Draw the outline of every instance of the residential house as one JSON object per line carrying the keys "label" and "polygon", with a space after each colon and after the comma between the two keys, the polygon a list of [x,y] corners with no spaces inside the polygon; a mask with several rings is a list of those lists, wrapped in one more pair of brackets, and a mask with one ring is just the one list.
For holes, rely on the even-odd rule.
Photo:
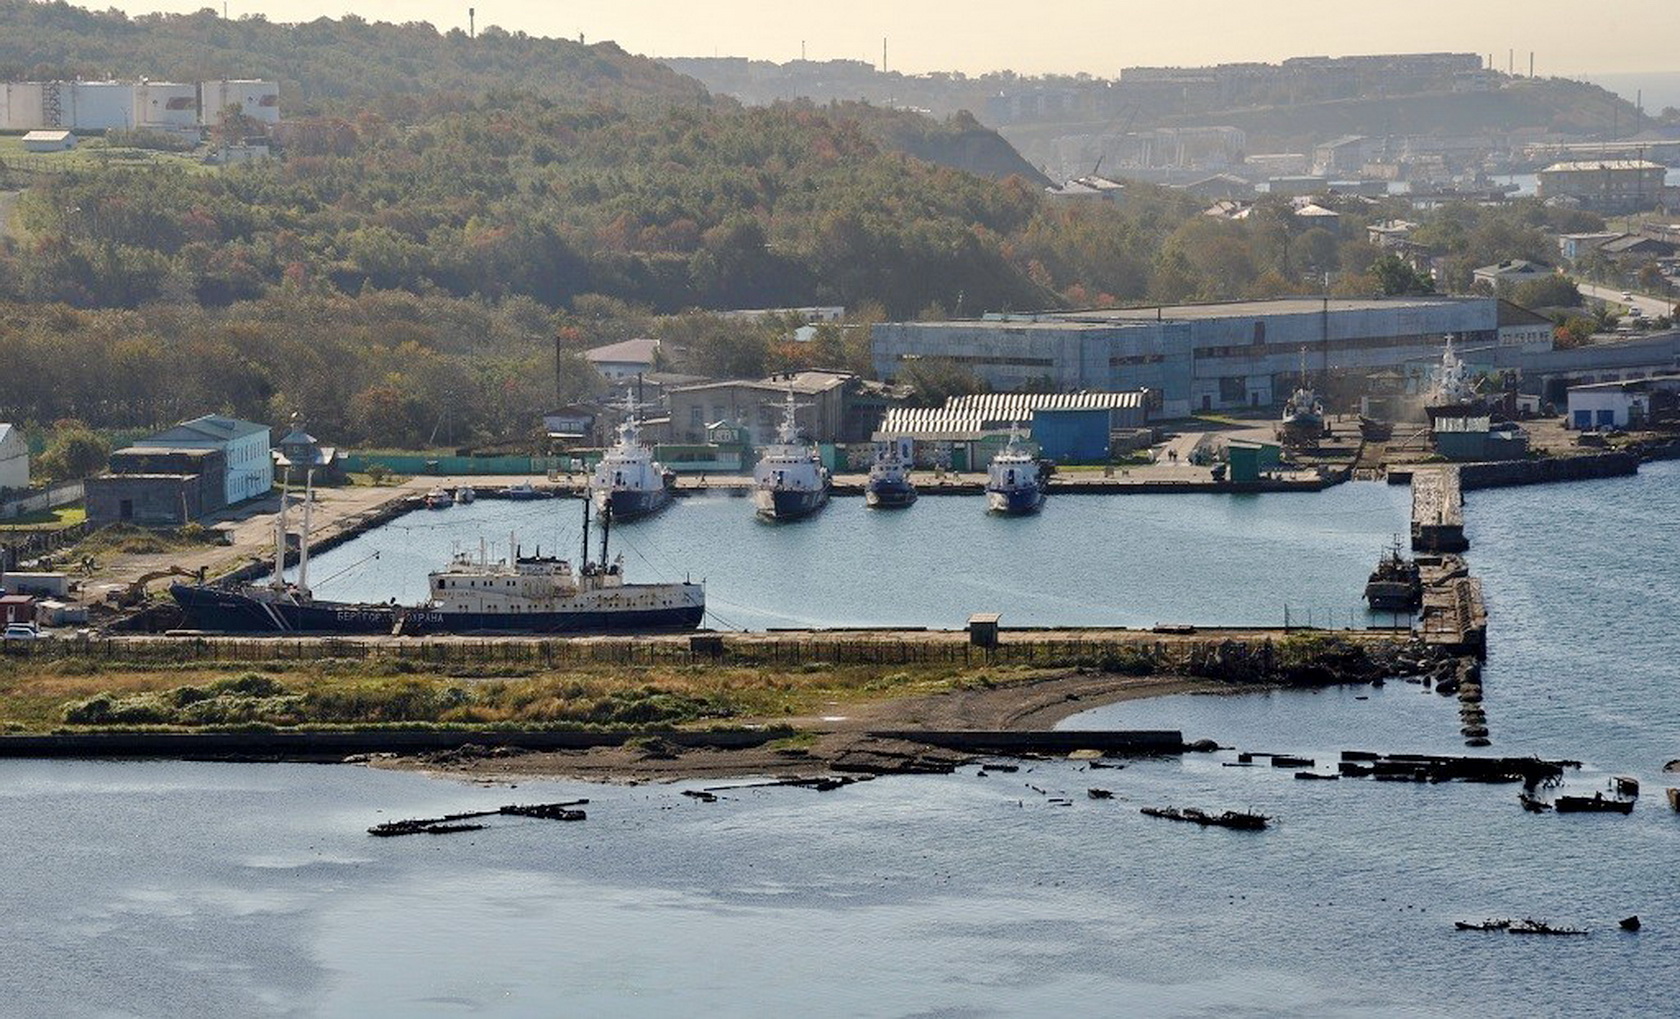
{"label": "residential house", "polygon": [[1388,220],[1367,227],[1367,239],[1370,244],[1384,250],[1398,250],[1411,243],[1410,236],[1418,227],[1417,223],[1404,220]]}
{"label": "residential house", "polygon": [[637,338],[589,349],[585,353],[585,357],[603,377],[613,381],[635,378],[652,370],[660,344],[660,340],[649,338]]}
{"label": "residential house", "polygon": [[1554,272],[1551,267],[1521,259],[1511,259],[1496,264],[1478,268],[1473,271],[1473,283],[1482,283],[1497,290],[1501,284],[1514,285],[1549,276]]}

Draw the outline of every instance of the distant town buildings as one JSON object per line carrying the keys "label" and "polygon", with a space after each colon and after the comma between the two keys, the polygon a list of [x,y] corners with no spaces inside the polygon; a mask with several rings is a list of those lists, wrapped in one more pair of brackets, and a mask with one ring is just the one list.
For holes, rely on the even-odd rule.
{"label": "distant town buildings", "polygon": [[145,438],[112,454],[109,473],[85,481],[88,517],[96,527],[119,522],[150,526],[180,526],[268,492],[273,488],[274,471],[268,426],[215,415],[205,415]]}
{"label": "distant town buildings", "polygon": [[1641,159],[1607,159],[1555,163],[1538,173],[1537,197],[1546,201],[1564,200],[1589,210],[1606,213],[1622,213],[1648,210],[1656,206],[1662,196],[1667,168],[1661,164]]}
{"label": "distant town buildings", "polygon": [[194,131],[219,124],[225,110],[232,106],[245,116],[267,125],[280,122],[279,91],[276,82],[252,79],[227,79],[192,83],[140,81],[28,81],[0,83],[0,131],[91,131],[145,129],[172,131]]}
{"label": "distant town buildings", "polygon": [[596,347],[585,352],[585,357],[603,377],[611,381],[633,379],[652,370],[660,344],[660,340],[649,338],[636,338],[617,343]]}
{"label": "distant town buildings", "polygon": [[1490,288],[1497,289],[1501,284],[1514,285],[1550,276],[1553,272],[1551,267],[1522,259],[1512,259],[1474,269],[1472,276],[1473,284],[1483,284]]}

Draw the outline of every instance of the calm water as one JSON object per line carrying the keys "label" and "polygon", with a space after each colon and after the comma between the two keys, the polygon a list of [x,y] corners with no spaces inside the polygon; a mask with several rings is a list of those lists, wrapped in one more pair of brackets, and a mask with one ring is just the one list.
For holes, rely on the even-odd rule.
{"label": "calm water", "polygon": [[[9,935],[0,963],[10,1015],[637,1015],[782,1014],[970,1017],[1060,1014],[1455,1016],[1672,1015],[1672,964],[1680,950],[1680,819],[1661,806],[1661,761],[1680,755],[1680,694],[1674,682],[1677,541],[1680,465],[1666,464],[1629,479],[1471,495],[1472,563],[1487,583],[1494,630],[1486,692],[1496,751],[1572,755],[1589,765],[1571,784],[1588,791],[1613,772],[1640,776],[1647,794],[1630,818],[1528,816],[1506,786],[1296,782],[1283,770],[1222,768],[1226,753],[1091,772],[1072,762],[1039,763],[1014,775],[889,778],[834,791],[740,790],[713,804],[692,803],[671,786],[623,788],[532,782],[512,791],[353,768],[169,763],[0,762],[0,896]],[[1458,751],[1456,703],[1402,682],[1378,690],[1165,699],[1099,708],[1067,724],[1168,726],[1245,748],[1329,755],[1343,748]],[[593,799],[585,824],[521,821],[462,836],[373,841],[362,830],[380,819],[578,795]],[[1136,814],[1149,802],[1254,807],[1279,818],[1265,834],[1193,830]],[[1590,939],[1553,939],[1453,932],[1452,919],[1530,914],[1594,929]],[[1225,578],[1226,589],[1277,583],[1270,571]],[[1637,911],[1647,924],[1638,936],[1616,932],[1613,920]],[[1306,502],[1300,525],[1321,527],[1324,503]],[[843,501],[830,509],[825,527],[846,527]],[[1094,784],[1117,792],[1112,802],[1084,798]]]}
{"label": "calm water", "polygon": [[[718,496],[680,499],[657,517],[613,528],[612,539],[633,581],[704,578],[712,627],[757,629],[792,626],[897,625],[960,627],[972,612],[1000,611],[1012,625],[1153,625],[1159,622],[1280,625],[1287,604],[1294,619],[1365,627],[1369,622],[1360,602],[1365,577],[1384,547],[1408,526],[1409,489],[1359,482],[1316,494],[1103,496],[1056,495],[1038,516],[1009,518],[986,513],[981,497],[926,497],[904,511],[867,510],[861,498],[837,498],[816,517],[796,523],[761,523],[747,499]],[[483,537],[493,559],[502,557],[513,531],[524,551],[577,551],[581,513],[575,501],[514,502],[482,500],[467,506],[412,514],[315,559],[310,568],[316,594],[331,599],[415,602],[426,597],[426,575],[460,549],[476,552]]]}

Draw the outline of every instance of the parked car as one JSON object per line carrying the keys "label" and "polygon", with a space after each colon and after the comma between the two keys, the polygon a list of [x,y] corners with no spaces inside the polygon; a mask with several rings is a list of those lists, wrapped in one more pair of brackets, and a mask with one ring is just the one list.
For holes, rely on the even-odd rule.
{"label": "parked car", "polygon": [[6,625],[5,629],[0,638],[6,641],[31,641],[40,639],[41,635],[35,624],[27,622],[15,622]]}

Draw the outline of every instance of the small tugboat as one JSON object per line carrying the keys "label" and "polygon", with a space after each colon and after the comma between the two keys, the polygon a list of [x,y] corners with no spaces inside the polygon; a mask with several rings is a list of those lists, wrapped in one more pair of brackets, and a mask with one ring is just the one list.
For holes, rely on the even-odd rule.
{"label": "small tugboat", "polygon": [[1299,442],[1319,439],[1324,433],[1324,407],[1310,383],[1306,363],[1306,347],[1301,350],[1300,380],[1298,386],[1286,402],[1280,424],[1280,433],[1283,438]]}
{"label": "small tugboat", "polygon": [[425,508],[432,510],[439,510],[448,508],[454,504],[454,498],[444,489],[440,487],[434,487],[425,494],[423,501]]}
{"label": "small tugboat", "polygon": [[907,507],[917,500],[917,492],[910,478],[910,466],[896,442],[889,442],[878,450],[870,468],[865,492],[866,506],[878,508],[890,508]]}
{"label": "small tugboat", "polygon": [[476,491],[470,486],[463,485],[457,488],[454,494],[454,502],[461,505],[468,505],[474,503],[476,496]]}
{"label": "small tugboat", "polygon": [[1364,592],[1365,599],[1373,611],[1412,611],[1418,608],[1422,599],[1422,585],[1420,572],[1415,562],[1406,558],[1402,553],[1400,542],[1397,538],[1391,548],[1385,551],[1377,566],[1369,576]]}
{"label": "small tugboat", "polygon": [[777,442],[768,446],[754,469],[754,499],[757,512],[761,517],[773,520],[795,520],[812,515],[828,503],[832,487],[830,472],[822,465],[816,448],[800,441],[796,418],[797,406],[790,386],[784,407],[784,419],[778,431]]}
{"label": "small tugboat", "polygon": [[618,430],[618,443],[606,452],[588,483],[589,496],[597,514],[604,518],[609,512],[616,521],[629,521],[655,514],[670,504],[675,476],[654,460],[651,449],[640,441],[640,424],[633,404],[628,399],[625,404],[625,417]]}
{"label": "small tugboat", "polygon": [[1007,446],[994,456],[989,466],[986,490],[988,511],[1009,515],[1021,515],[1035,513],[1041,509],[1045,497],[1040,464],[1020,447],[1018,428],[1012,425]]}

